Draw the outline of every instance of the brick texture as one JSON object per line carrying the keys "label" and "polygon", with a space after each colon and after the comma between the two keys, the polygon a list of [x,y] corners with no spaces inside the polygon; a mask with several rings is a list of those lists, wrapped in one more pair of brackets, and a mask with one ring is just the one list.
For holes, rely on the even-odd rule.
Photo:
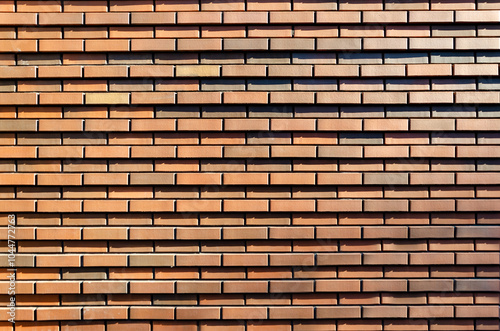
{"label": "brick texture", "polygon": [[[500,6],[497,0],[398,1],[382,0],[180,0],[62,1],[0,0],[0,216],[1,330],[113,331],[212,330],[222,331],[407,330],[499,330],[500,228],[500,52]],[[10,213],[16,217],[16,324],[8,323],[8,219]]]}

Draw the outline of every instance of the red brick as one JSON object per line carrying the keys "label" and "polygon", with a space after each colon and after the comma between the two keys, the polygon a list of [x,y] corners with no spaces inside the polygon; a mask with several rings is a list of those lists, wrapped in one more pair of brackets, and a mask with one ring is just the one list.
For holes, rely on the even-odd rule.
{"label": "red brick", "polygon": [[245,143],[245,135],[242,133],[203,133],[201,136],[201,144],[208,145],[236,145]]}
{"label": "red brick", "polygon": [[85,121],[85,131],[129,131],[129,120],[123,119],[108,119],[102,120],[89,119]]}
{"label": "red brick", "polygon": [[[132,24],[171,24],[175,23],[175,13],[164,13],[157,12],[153,13],[143,12],[132,12],[131,21]],[[161,37],[158,34],[157,37]]]}
{"label": "red brick", "polygon": [[145,11],[153,11],[153,2],[150,0],[141,0],[135,2],[131,4],[127,3],[122,3],[118,1],[111,1],[110,4],[110,11],[113,12],[117,11],[118,12],[123,11],[125,12],[136,11],[140,12]]}
{"label": "red brick", "polygon": [[254,319],[267,319],[267,307],[222,307],[222,319],[249,319],[247,318]]}
{"label": "red brick", "polygon": [[318,119],[318,130],[321,131],[325,130],[326,131],[362,131],[362,120],[356,119]]}
{"label": "red brick", "polygon": [[82,202],[79,200],[42,200],[37,202],[37,211],[40,212],[82,212],[82,206],[81,208]]}
{"label": "red brick", "polygon": [[65,92],[67,93],[40,93],[40,104],[57,105],[62,105],[67,104],[76,105],[83,104],[83,93],[71,93]]}
{"label": "red brick", "polygon": [[409,144],[411,145],[416,144],[429,144],[429,134],[425,133],[385,133],[385,144],[402,144],[404,145]]}
{"label": "red brick", "polygon": [[270,65],[268,69],[268,75],[271,77],[312,77],[312,71],[313,67],[310,65]]}
{"label": "red brick", "polygon": [[179,146],[177,149],[177,154],[179,158],[222,158],[222,146]]}
{"label": "red brick", "polygon": [[495,157],[500,154],[499,150],[497,146],[457,146],[457,157],[473,158],[474,157]]}
{"label": "red brick", "polygon": [[37,23],[37,15],[34,13],[29,13],[25,14],[19,13],[0,13],[0,19],[4,25],[13,25],[17,24],[24,25],[36,25]]}
{"label": "red brick", "polygon": [[126,66],[109,66],[109,67],[97,65],[95,66],[88,66],[84,67],[84,76],[90,78],[116,77],[127,77],[127,71],[128,71]]}
{"label": "red brick", "polygon": [[409,92],[409,104],[419,104],[432,102],[433,103],[442,103],[446,104],[449,103],[453,103],[453,92]]}
{"label": "red brick", "polygon": [[266,10],[270,11],[283,10],[291,10],[291,5],[288,1],[280,0],[258,1],[254,0],[250,0],[248,3],[248,10]]}
{"label": "red brick", "polygon": [[453,211],[455,210],[455,200],[434,200],[428,199],[426,200],[411,200],[410,205],[411,211]]}
{"label": "red brick", "polygon": [[407,68],[407,75],[410,76],[451,76],[452,72],[452,66],[449,64],[410,64]]}
{"label": "red brick", "polygon": [[456,92],[456,103],[465,103],[469,104],[474,103],[474,104],[483,103],[495,103],[500,102],[500,94],[496,92],[476,91],[470,92]]}
{"label": "red brick", "polygon": [[[39,40],[39,47],[38,52],[53,52],[57,51],[72,52],[84,52],[84,47],[83,40],[62,40],[53,39],[49,40]],[[25,47],[23,48],[28,48],[30,45],[19,45]]]}
{"label": "red brick", "polygon": [[372,77],[377,77],[390,76],[388,77],[397,76],[405,76],[405,67],[402,65],[391,64],[389,65],[361,65],[361,76]]}
{"label": "red brick", "polygon": [[[380,0],[319,3],[313,0],[191,1],[140,0],[128,3],[112,1],[34,3],[27,1],[0,1],[0,21],[9,26],[0,29],[1,95],[0,151],[1,219],[7,225],[6,213],[18,212],[19,266],[43,268],[37,271],[18,270],[19,328],[141,330],[352,330],[498,329],[495,291],[498,287],[498,199],[496,167],[498,122],[488,107],[474,114],[475,104],[498,104],[499,92],[475,89],[468,82],[476,76],[497,76],[498,66],[485,57],[477,58],[492,63],[419,63],[432,59],[374,54],[337,54],[340,50],[451,49],[455,38],[457,49],[498,49],[495,28],[482,24],[476,29],[468,23],[493,22],[498,5],[479,3],[449,1],[384,3]],[[254,85],[251,77],[272,78],[261,91],[246,91],[244,84]],[[421,25],[358,26],[362,22],[406,23],[406,18]],[[462,26],[432,25],[432,39],[428,23],[453,22],[454,14]],[[216,77],[228,78],[213,90],[205,90]],[[459,110],[442,108],[440,104],[462,103]],[[404,75],[423,78],[405,81],[393,79]],[[464,80],[445,83],[454,73]],[[82,296],[80,292],[106,294],[110,296]],[[382,107],[408,103],[418,107]],[[329,53],[297,52],[314,50],[314,46]],[[271,49],[281,54],[252,53]],[[83,55],[83,46],[97,53]],[[130,48],[139,54],[120,54]],[[83,16],[90,27],[80,27]],[[364,79],[337,79],[362,75]],[[468,132],[443,134],[455,130]]]}
{"label": "red brick", "polygon": [[303,319],[312,319],[314,316],[314,307],[269,307],[269,318],[272,319],[300,318]]}
{"label": "red brick", "polygon": [[173,104],[175,99],[174,93],[170,92],[131,92],[131,104]]}
{"label": "red brick", "polygon": [[463,199],[465,200],[457,200],[457,211],[497,211],[498,207],[497,205],[499,200],[497,199],[477,199],[467,200]]}
{"label": "red brick", "polygon": [[220,12],[179,12],[177,15],[177,23],[180,24],[218,24],[222,23],[222,16]]}
{"label": "red brick", "polygon": [[0,183],[3,185],[35,185],[35,174],[21,174],[13,173],[11,174],[0,174]]}
{"label": "red brick", "polygon": [[[161,307],[131,307],[130,312],[130,319],[141,320],[150,320],[169,319],[174,319],[174,307],[167,308]],[[142,324],[132,324],[130,330],[138,330],[140,325],[144,326],[144,330],[150,330],[150,324],[145,322],[144,323],[138,322]],[[123,325],[120,325],[120,330],[124,330]],[[108,323],[108,330],[110,330],[110,327]]]}
{"label": "red brick", "polygon": [[243,77],[247,76],[252,77],[266,77],[266,65],[222,65],[222,77]]}
{"label": "red brick", "polygon": [[469,184],[467,185],[476,184],[489,185],[500,184],[498,176],[496,173],[457,173],[457,184],[463,185],[464,184]]}
{"label": "red brick", "polygon": [[128,315],[128,309],[124,307],[89,307],[83,309],[83,320],[100,320],[127,319]]}
{"label": "red brick", "polygon": [[409,148],[406,146],[364,146],[364,156],[367,158],[379,157],[388,158],[405,158],[409,157]]}
{"label": "red brick", "polygon": [[275,212],[298,212],[315,211],[315,200],[270,200],[270,211]]}
{"label": "red brick", "polygon": [[410,176],[410,185],[421,185],[425,184],[429,185],[442,184],[451,184],[451,185],[455,183],[455,175],[452,173],[411,173]]}
{"label": "red brick", "polygon": [[[183,38],[200,38],[200,33],[199,28],[188,26],[175,26],[173,27],[156,27],[155,31],[156,33],[156,37],[161,38],[176,38],[174,37]],[[166,15],[171,16],[171,21],[173,22],[175,17],[174,13],[148,13],[140,15],[149,15],[153,16],[160,15]],[[131,20],[134,22],[134,13]],[[146,20],[140,20],[146,22],[148,22],[147,18]],[[151,22],[153,19],[152,17],[149,21]],[[157,24],[162,24],[161,22]],[[163,20],[166,21],[167,19]],[[139,21],[139,19],[136,20]]]}
{"label": "red brick", "polygon": [[486,264],[498,264],[499,259],[500,257],[498,253],[487,253],[483,252],[479,253],[480,252],[474,253],[457,253],[456,260],[457,264],[475,265]]}
{"label": "red brick", "polygon": [[268,24],[268,13],[264,12],[259,12],[250,11],[246,12],[224,12],[224,23],[227,24]]}
{"label": "red brick", "polygon": [[83,14],[79,13],[39,13],[39,25],[83,25]]}
{"label": "red brick", "polygon": [[[173,51],[175,48],[175,41],[172,39],[132,39],[131,42],[130,50],[135,51]],[[125,44],[119,47],[125,48]],[[128,49],[121,49],[123,50],[129,50]]]}
{"label": "red brick", "polygon": [[316,280],[316,290],[319,292],[359,292],[361,288],[360,281],[358,280]]}
{"label": "red brick", "polygon": [[314,76],[317,77],[355,77],[359,76],[359,65],[315,65],[314,70]]}
{"label": "red brick", "polygon": [[[251,254],[245,253],[247,254],[223,254],[223,266],[268,266],[268,254]],[[262,281],[260,285],[255,284],[258,288],[262,288],[264,290],[261,292],[267,292],[267,282],[265,287]],[[224,290],[226,293],[226,285],[224,285]],[[244,284],[241,283],[242,289]]]}
{"label": "red brick", "polygon": [[[67,254],[63,255],[46,255],[41,255],[36,257],[36,266],[39,267],[80,267],[80,255],[71,255]],[[37,286],[37,293],[48,293],[46,289],[44,292],[44,289]],[[79,285],[76,290],[77,292],[72,293],[78,293],[79,289]],[[60,292],[51,292],[54,293],[62,293]],[[75,290],[72,285],[73,291]],[[71,284],[75,284],[72,281]],[[46,285],[49,286],[49,284]]]}
{"label": "red brick", "polygon": [[314,12],[310,11],[282,11],[284,12],[276,11],[270,11],[270,24],[296,23],[314,23]]}
{"label": "red brick", "polygon": [[362,26],[360,27],[356,26],[350,27],[352,26],[341,26],[340,29],[340,33],[341,37],[384,37],[384,28],[381,26]]}
{"label": "red brick", "polygon": [[221,103],[221,92],[179,92],[177,98],[179,104],[201,104],[199,103],[208,104],[217,104]]}
{"label": "red brick", "polygon": [[36,76],[36,68],[33,66],[18,67],[12,66],[8,66],[4,67],[0,67],[0,78],[35,78]]}
{"label": "red brick", "polygon": [[0,158],[11,158],[15,157],[30,158],[36,158],[36,147],[32,146],[0,146]]}
{"label": "red brick", "polygon": [[292,37],[292,30],[291,26],[278,27],[276,26],[249,26],[248,29],[248,37],[264,38],[275,37]]}
{"label": "red brick", "polygon": [[221,266],[221,256],[218,254],[213,254],[193,255],[176,255],[176,266]]}
{"label": "red brick", "polygon": [[176,211],[181,212],[220,212],[222,207],[220,200],[178,200],[176,204]]}
{"label": "red brick", "polygon": [[81,309],[78,307],[62,307],[58,308],[37,308],[37,320],[43,321],[60,320],[60,321],[65,320],[79,320],[81,315]]}
{"label": "red brick", "polygon": [[0,96],[0,105],[34,105],[37,103],[36,98],[36,94],[30,93],[2,93]]}
{"label": "red brick", "polygon": [[129,24],[129,13],[89,13],[85,15],[85,24],[90,25],[98,25],[119,24]]}
{"label": "red brick", "polygon": [[316,121],[313,119],[271,119],[271,130],[274,131],[314,131],[316,126]]}
{"label": "red brick", "polygon": [[363,308],[363,317],[366,318],[407,318],[407,306],[397,306],[383,307],[369,306]]}
{"label": "red brick", "polygon": [[453,306],[434,306],[428,305],[426,306],[414,306],[410,307],[409,314],[409,318],[438,318],[453,317]]}
{"label": "red brick", "polygon": [[86,212],[124,212],[128,211],[127,202],[126,200],[85,200],[83,206],[83,211]]}
{"label": "red brick", "polygon": [[105,157],[120,158],[129,158],[129,146],[86,146],[85,151],[85,158],[101,158]]}
{"label": "red brick", "polygon": [[177,281],[177,293],[221,293],[221,281],[199,281],[195,282],[189,281]]}
{"label": "red brick", "polygon": [[222,51],[222,39],[218,38],[210,38],[208,39],[179,39],[177,45],[177,49],[180,51],[193,51],[199,50]]}
{"label": "red brick", "polygon": [[224,239],[267,239],[267,229],[262,227],[255,227],[251,228],[225,228],[223,231],[223,235]]}
{"label": "red brick", "polygon": [[131,122],[131,131],[175,131],[175,120],[171,119],[133,119]]}
{"label": "red brick", "polygon": [[440,264],[445,265],[454,263],[454,253],[410,253],[410,264],[414,265],[425,264],[425,265]]}
{"label": "red brick", "polygon": [[134,200],[130,201],[130,212],[142,212],[146,211],[151,212],[151,211],[156,212],[169,212],[174,211],[174,200],[161,200],[157,199],[155,200]]}
{"label": "red brick", "polygon": [[83,281],[83,293],[127,293],[127,282],[123,281]]}
{"label": "red brick", "polygon": [[361,92],[317,92],[317,103],[322,104],[361,104]]}
{"label": "red brick", "polygon": [[250,212],[254,212],[269,211],[269,204],[267,200],[229,200],[225,199],[223,203],[223,207],[224,211],[229,212],[240,212],[245,211]]}
{"label": "red brick", "polygon": [[345,23],[361,23],[361,17],[360,12],[352,11],[343,12],[327,11],[321,11],[317,13],[317,23],[328,23],[332,24]]}
{"label": "red brick", "polygon": [[423,26],[388,26],[386,32],[386,36],[389,37],[430,37],[430,27],[425,25]]}

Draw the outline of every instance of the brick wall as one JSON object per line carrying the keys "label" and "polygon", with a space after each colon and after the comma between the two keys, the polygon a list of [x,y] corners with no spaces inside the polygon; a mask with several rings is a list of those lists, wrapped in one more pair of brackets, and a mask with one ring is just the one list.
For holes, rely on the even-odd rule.
{"label": "brick wall", "polygon": [[498,330],[500,219],[500,78],[500,5],[499,1],[341,0],[226,0],[22,1],[0,0],[0,207],[2,231],[0,330],[13,330],[7,314],[8,291],[7,216],[14,213],[17,221],[16,330],[134,331],[191,330],[215,331],[414,330]]}

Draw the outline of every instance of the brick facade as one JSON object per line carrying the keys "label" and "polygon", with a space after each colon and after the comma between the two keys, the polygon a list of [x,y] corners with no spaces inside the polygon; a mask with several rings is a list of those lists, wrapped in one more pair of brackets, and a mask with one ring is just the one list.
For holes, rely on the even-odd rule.
{"label": "brick facade", "polygon": [[500,5],[499,1],[341,0],[182,0],[64,1],[0,0],[0,213],[2,237],[0,330],[14,330],[7,320],[8,286],[7,227],[10,213],[16,215],[16,329],[20,330],[103,331],[197,331],[498,330],[500,271],[500,78]]}

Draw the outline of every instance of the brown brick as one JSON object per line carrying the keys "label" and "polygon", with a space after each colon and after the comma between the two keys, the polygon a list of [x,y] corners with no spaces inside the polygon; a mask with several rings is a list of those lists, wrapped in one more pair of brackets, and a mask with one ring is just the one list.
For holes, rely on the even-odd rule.
{"label": "brown brick", "polygon": [[[0,0],[1,93],[0,98],[0,185],[0,219],[6,227],[8,213],[17,213],[19,328],[126,330],[362,330],[405,330],[498,329],[498,223],[498,134],[499,125],[493,105],[500,102],[494,79],[498,72],[495,54],[486,51],[498,48],[497,4],[471,1],[386,2],[379,0],[320,3],[314,0],[154,1],[56,1],[44,2]],[[442,53],[454,47],[476,54]],[[408,47],[419,52],[400,53]]]}
{"label": "brown brick", "polygon": [[254,64],[256,65],[249,64],[251,65],[222,65],[222,76],[227,77],[238,77],[243,76],[258,77],[262,77],[266,76],[266,66],[262,65]]}
{"label": "brown brick", "polygon": [[268,71],[269,69],[269,76],[272,77],[312,77],[312,69],[313,69],[311,65],[270,65]]}
{"label": "brown brick", "polygon": [[119,319],[126,319],[128,316],[128,310],[123,307],[91,307],[83,309],[83,320],[100,320],[104,319],[108,320]]}

